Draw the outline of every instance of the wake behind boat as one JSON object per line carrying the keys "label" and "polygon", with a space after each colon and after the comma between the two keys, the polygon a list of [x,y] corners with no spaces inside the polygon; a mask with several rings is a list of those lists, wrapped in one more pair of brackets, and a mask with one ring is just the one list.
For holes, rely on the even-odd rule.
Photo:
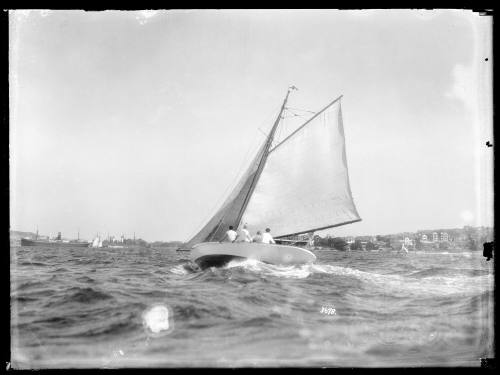
{"label": "wake behind boat", "polygon": [[[300,264],[314,261],[315,257],[310,251],[293,246],[283,245],[298,243],[288,239],[292,236],[308,233],[312,237],[315,231],[353,223],[361,220],[354,204],[349,183],[340,101],[342,96],[338,97],[281,140],[274,139],[278,127],[284,118],[283,113],[288,110],[287,103],[291,90],[298,89],[292,85],[288,90],[278,115],[269,134],[245,173],[221,207],[202,229],[185,245],[185,249],[191,249],[191,260],[200,265],[223,263],[232,258],[237,257],[256,259],[273,264]],[[240,224],[246,224],[251,233],[270,227],[278,244],[281,240],[282,245],[272,245],[257,243],[219,243],[213,241],[221,241],[230,225],[238,229]]]}

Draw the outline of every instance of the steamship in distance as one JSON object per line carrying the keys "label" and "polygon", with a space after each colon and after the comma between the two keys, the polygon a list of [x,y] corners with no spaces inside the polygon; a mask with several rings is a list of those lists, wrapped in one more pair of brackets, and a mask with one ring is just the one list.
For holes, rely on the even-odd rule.
{"label": "steamship in distance", "polygon": [[58,232],[57,238],[48,240],[42,239],[38,239],[38,230],[35,239],[21,238],[21,246],[43,246],[48,247],[46,246],[53,247],[89,247],[90,243],[85,241],[75,240],[77,241],[63,240],[61,237],[61,232]]}

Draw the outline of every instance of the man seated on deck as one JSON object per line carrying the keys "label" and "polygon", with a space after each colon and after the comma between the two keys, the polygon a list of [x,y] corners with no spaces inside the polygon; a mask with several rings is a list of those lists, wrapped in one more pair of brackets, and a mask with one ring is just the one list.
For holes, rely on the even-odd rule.
{"label": "man seated on deck", "polygon": [[256,234],[253,238],[252,242],[258,243],[262,243],[262,233],[259,231],[258,230]]}
{"label": "man seated on deck", "polygon": [[221,243],[225,241],[228,242],[233,242],[235,241],[237,236],[237,232],[235,230],[234,232],[233,226],[229,226],[229,230],[225,233],[224,237],[219,241]]}
{"label": "man seated on deck", "polygon": [[275,242],[270,232],[270,228],[266,228],[266,230],[264,234],[262,236],[262,243],[273,244],[275,244]]}
{"label": "man seated on deck", "polygon": [[252,242],[252,239],[248,230],[247,231],[247,226],[245,223],[238,233],[237,238],[237,242]]}

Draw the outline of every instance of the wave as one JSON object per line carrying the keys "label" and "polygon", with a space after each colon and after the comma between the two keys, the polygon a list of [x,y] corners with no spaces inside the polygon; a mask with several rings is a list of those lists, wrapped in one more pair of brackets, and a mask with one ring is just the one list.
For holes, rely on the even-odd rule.
{"label": "wave", "polygon": [[40,281],[28,281],[20,284],[14,289],[17,290],[24,290],[34,288],[47,286],[42,282]]}
{"label": "wave", "polygon": [[175,266],[169,270],[172,273],[178,275],[186,275],[190,273],[195,271],[189,266],[189,263],[186,264],[182,264]]}
{"label": "wave", "polygon": [[66,268],[62,267],[60,268],[56,268],[58,269],[48,271],[48,272],[53,273],[66,272],[70,271]]}
{"label": "wave", "polygon": [[106,293],[98,291],[94,289],[90,288],[85,288],[73,287],[67,291],[73,291],[72,294],[64,298],[66,302],[71,302],[88,303],[100,301],[105,300],[113,299],[114,297]]}
{"label": "wave", "polygon": [[56,316],[44,319],[36,320],[31,323],[35,324],[39,324],[38,323],[54,326],[68,326],[72,325],[75,321],[75,320],[69,317],[61,316]]}
{"label": "wave", "polygon": [[411,253],[422,255],[456,255],[463,256],[467,258],[469,258],[475,253],[471,251],[467,252],[443,251],[439,252],[419,251],[415,251]]}
{"label": "wave", "polygon": [[78,278],[75,280],[81,282],[86,283],[94,283],[97,281],[87,276],[83,276]]}
{"label": "wave", "polygon": [[25,302],[32,302],[37,301],[37,298],[30,297],[24,296],[13,295],[11,298],[11,301],[14,302],[18,302],[22,303]]}
{"label": "wave", "polygon": [[19,263],[20,266],[49,266],[45,263],[37,262],[26,261],[24,262]]}
{"label": "wave", "polygon": [[[347,267],[319,263],[290,266],[283,266],[267,264],[253,259],[231,260],[223,269],[210,269],[197,273],[205,282],[212,278],[233,277],[235,273],[228,273],[227,271],[240,269],[246,272],[257,273],[261,276],[268,277],[304,279],[311,276],[323,274],[348,277],[365,283],[365,289],[370,290],[375,288],[379,293],[401,295],[410,294],[423,297],[431,295],[438,296],[458,294],[473,295],[481,294],[486,290],[493,290],[493,275],[480,270],[467,270],[440,268],[432,270],[417,271],[410,275],[390,274],[381,274],[363,271]],[[186,274],[179,265],[170,271]],[[452,274],[442,275],[444,271],[453,270]]]}
{"label": "wave", "polygon": [[486,270],[476,269],[471,269],[439,267],[432,267],[432,268],[424,270],[417,271],[410,274],[409,277],[422,278],[432,277],[437,276],[458,277],[463,275],[472,276],[472,277],[488,275],[490,273]]}
{"label": "wave", "polygon": [[87,324],[76,319],[70,319],[62,317],[55,317],[34,322],[35,323],[42,324],[46,326],[50,326],[51,332],[45,336],[59,339],[66,338],[92,338],[102,336],[106,336],[107,339],[112,336],[122,336],[133,331],[139,330],[140,326],[137,320],[132,318],[132,316],[128,316],[127,318],[110,322],[106,319],[97,321],[93,324]]}
{"label": "wave", "polygon": [[123,334],[137,330],[140,326],[132,319],[126,319],[128,320],[119,321],[115,322],[99,327],[91,329],[86,329],[84,332],[72,335],[72,336],[83,337],[93,337],[105,335],[118,335],[122,336]]}
{"label": "wave", "polygon": [[483,293],[485,289],[492,290],[493,286],[493,275],[469,276],[459,275],[450,277],[448,276],[431,276],[423,278],[419,278],[396,275],[388,275],[366,272],[346,267],[327,265],[313,265],[310,266],[317,272],[323,272],[335,275],[346,275],[363,281],[371,286],[380,288],[382,292],[387,294],[398,293],[408,294],[409,293],[426,296],[431,295],[443,295],[460,294],[475,295]]}

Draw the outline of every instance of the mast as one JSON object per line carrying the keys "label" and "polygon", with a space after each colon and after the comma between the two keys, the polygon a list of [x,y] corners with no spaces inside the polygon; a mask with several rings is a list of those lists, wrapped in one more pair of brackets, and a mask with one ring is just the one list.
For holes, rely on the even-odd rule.
{"label": "mast", "polygon": [[275,132],[280,121],[288,99],[289,95],[292,90],[299,90],[294,86],[289,86],[288,90],[282,105],[279,113],[275,121],[267,139],[265,148],[265,152],[259,163],[257,170],[252,180],[251,186],[245,198],[244,202],[238,215],[237,219],[235,223],[235,227],[238,227],[242,217],[250,199],[259,179],[261,173],[265,165],[269,151],[271,145],[274,137]]}

